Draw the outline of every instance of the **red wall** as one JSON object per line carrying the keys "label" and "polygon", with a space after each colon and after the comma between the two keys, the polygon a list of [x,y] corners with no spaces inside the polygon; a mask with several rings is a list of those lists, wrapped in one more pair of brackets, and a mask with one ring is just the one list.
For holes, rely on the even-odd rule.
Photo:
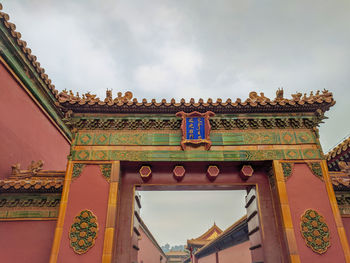
{"label": "red wall", "polygon": [[27,262],[44,263],[50,262],[49,261],[52,243],[54,236],[56,221],[11,221],[7,222],[0,222],[0,244],[1,252],[0,261],[3,263],[23,263]]}
{"label": "red wall", "polygon": [[[101,262],[103,246],[108,202],[109,190],[109,184],[103,176],[99,166],[97,165],[86,165],[80,176],[72,181],[70,188],[67,207],[59,253],[58,260],[59,263],[90,263]],[[76,254],[70,246],[69,232],[74,219],[81,211],[87,209],[91,211],[97,218],[97,223],[99,228],[97,233],[97,237],[95,241],[95,245],[88,250],[85,254],[80,255]]]}
{"label": "red wall", "polygon": [[[228,248],[223,250],[218,251],[218,263],[251,263],[252,261],[250,250],[250,243],[251,242],[247,241],[242,243]],[[216,263],[216,252],[205,257],[200,258],[198,259],[198,263]]]}
{"label": "red wall", "polygon": [[51,170],[65,170],[70,145],[67,141],[57,129],[49,120],[23,89],[19,85],[7,71],[1,63],[0,65],[0,139],[1,143],[0,150],[0,179],[8,176],[11,171],[11,165],[17,163],[21,164],[22,169],[27,168],[31,161],[44,160],[44,169]]}
{"label": "red wall", "polygon": [[[313,175],[307,164],[294,164],[292,176],[287,180],[286,185],[294,229],[296,239],[301,262],[313,262],[324,263],[335,262],[340,263],[345,261],[343,250],[341,245],[327,192],[325,183]],[[300,232],[300,227],[301,217],[307,209],[314,209],[324,216],[326,222],[329,228],[331,237],[330,239],[331,245],[325,253],[321,255],[312,251],[306,244]]]}
{"label": "red wall", "polygon": [[350,217],[342,217],[342,220],[346,234],[348,241],[350,241]]}
{"label": "red wall", "polygon": [[[138,262],[141,263],[153,263],[159,262],[164,263],[166,262],[166,258],[158,249],[152,242],[148,237],[144,231],[140,228],[139,230],[141,235],[138,244],[139,249],[138,254]],[[160,261],[160,256],[164,257],[163,258],[162,261]]]}
{"label": "red wall", "polygon": [[205,257],[203,257],[197,260],[199,261],[196,262],[201,263],[216,263],[216,254],[214,253],[212,254],[211,254]]}
{"label": "red wall", "polygon": [[250,245],[250,243],[251,242],[247,241],[245,242],[237,245],[226,249],[221,251],[220,250],[218,254],[219,256],[219,263],[229,263],[233,262],[238,263],[250,263],[252,262],[250,250],[249,251]]}

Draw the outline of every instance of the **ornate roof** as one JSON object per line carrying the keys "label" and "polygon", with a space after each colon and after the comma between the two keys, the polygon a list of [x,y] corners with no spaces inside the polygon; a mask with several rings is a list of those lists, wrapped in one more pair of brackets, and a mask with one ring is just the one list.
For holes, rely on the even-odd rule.
{"label": "ornate roof", "polygon": [[319,112],[320,114],[328,110],[331,106],[335,104],[332,93],[327,90],[321,92],[317,91],[315,96],[312,91],[309,95],[299,93],[295,94],[289,99],[283,97],[283,88],[276,91],[276,97],[273,99],[266,98],[262,92],[259,96],[256,92],[250,92],[249,96],[246,100],[236,99],[236,102],[229,99],[225,101],[218,99],[214,102],[210,97],[206,102],[202,99],[196,101],[192,97],[187,103],[184,98],[177,102],[173,98],[169,101],[162,99],[159,103],[153,98],[150,102],[143,98],[140,103],[136,98],[132,99],[132,93],[127,91],[123,97],[120,92],[117,97],[113,99],[111,91],[107,90],[106,98],[102,100],[95,95],[88,93],[81,96],[78,94],[74,95],[72,91],[64,90],[58,94],[58,100],[60,104],[69,115],[73,113],[97,112],[102,113],[175,113],[181,111],[189,112],[192,111],[200,111],[198,112],[212,111],[218,113],[246,113],[253,112],[257,113],[262,112]]}
{"label": "ornate roof", "polygon": [[[229,227],[214,239],[213,239],[206,244],[197,251],[196,251],[195,255],[198,256],[204,256],[211,253],[211,252],[214,247],[214,250],[220,249],[221,250],[227,248],[226,246],[236,245],[236,244],[249,240],[248,235],[248,231],[247,216],[245,215]],[[226,239],[231,240],[227,243],[228,242],[222,242]]]}
{"label": "ornate roof", "polygon": [[[58,92],[55,88],[55,86],[53,85],[51,80],[45,72],[45,69],[41,67],[40,63],[37,60],[37,56],[33,55],[31,49],[27,47],[27,42],[21,39],[21,33],[16,31],[16,25],[10,22],[9,21],[10,18],[8,14],[1,11],[0,12],[0,23],[2,23],[7,29],[10,35],[10,36],[15,44],[24,55],[30,62],[30,63],[35,69],[35,70],[38,74],[42,80],[47,86],[47,87],[56,98],[57,98]],[[0,10],[2,10],[2,6],[0,3]]]}
{"label": "ornate roof", "polygon": [[350,189],[350,179],[349,174],[342,172],[329,172],[331,182],[335,191],[349,191]]}
{"label": "ornate roof", "polygon": [[19,164],[12,165],[12,173],[10,177],[6,179],[0,181],[0,192],[4,193],[5,192],[61,192],[63,186],[65,171],[56,171],[42,170],[43,162],[39,161],[37,162],[33,162],[29,166],[27,170],[21,170]]}
{"label": "ornate roof", "polygon": [[337,156],[342,154],[343,153],[347,151],[349,151],[350,147],[350,137],[349,137],[344,140],[344,141],[339,144],[326,154],[326,158],[328,162],[329,161]]}
{"label": "ornate roof", "polygon": [[222,231],[214,222],[214,225],[203,234],[200,236],[196,238],[188,240],[187,241],[188,246],[195,245],[204,245],[206,244],[217,237],[222,233]]}

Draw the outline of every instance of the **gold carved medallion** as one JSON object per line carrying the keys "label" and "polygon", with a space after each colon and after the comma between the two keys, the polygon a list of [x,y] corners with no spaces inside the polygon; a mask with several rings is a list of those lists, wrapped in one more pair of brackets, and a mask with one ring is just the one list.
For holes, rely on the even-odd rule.
{"label": "gold carved medallion", "polygon": [[309,209],[301,216],[301,233],[305,241],[307,246],[311,248],[313,251],[320,254],[325,253],[330,245],[330,234],[328,226],[325,221],[324,217],[314,210]]}
{"label": "gold carved medallion", "polygon": [[75,217],[69,233],[70,245],[73,249],[75,253],[80,254],[84,254],[94,245],[98,230],[97,218],[91,211],[87,210],[83,210]]}

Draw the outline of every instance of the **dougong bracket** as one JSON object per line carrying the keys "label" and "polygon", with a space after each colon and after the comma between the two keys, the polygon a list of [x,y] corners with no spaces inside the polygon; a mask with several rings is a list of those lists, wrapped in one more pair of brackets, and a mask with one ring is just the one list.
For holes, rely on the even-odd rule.
{"label": "dougong bracket", "polygon": [[175,115],[182,118],[181,131],[182,129],[182,138],[181,145],[183,150],[185,150],[188,144],[197,145],[204,144],[206,151],[210,149],[212,143],[210,140],[210,132],[211,128],[209,120],[209,117],[215,116],[215,113],[208,111],[204,113],[200,113],[196,111],[190,113],[186,113],[182,111]]}

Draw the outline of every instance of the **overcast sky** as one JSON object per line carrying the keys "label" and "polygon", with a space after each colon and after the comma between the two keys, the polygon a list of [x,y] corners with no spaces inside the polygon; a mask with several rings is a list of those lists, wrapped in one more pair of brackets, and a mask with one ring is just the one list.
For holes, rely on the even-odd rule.
{"label": "overcast sky", "polygon": [[[306,92],[327,89],[333,92],[337,103],[326,115],[330,118],[320,128],[321,142],[325,152],[350,133],[349,109],[350,87],[350,1],[325,1],[321,0],[285,1],[244,0],[240,1],[148,0],[99,1],[85,0],[78,1],[4,0],[4,12],[9,13],[11,22],[15,23],[18,30],[50,77],[58,90],[66,89],[75,91],[96,93],[103,99],[107,88],[112,89],[115,96],[118,91],[132,91],[135,98],[160,99],[201,98],[246,99],[250,91],[262,92],[273,99],[277,87],[284,87],[286,97],[295,92]],[[197,208],[198,214],[201,219],[207,210]],[[180,214],[182,210],[174,204],[174,214]],[[203,231],[210,227],[208,222],[202,225]],[[172,239],[176,243],[180,239]]]}

